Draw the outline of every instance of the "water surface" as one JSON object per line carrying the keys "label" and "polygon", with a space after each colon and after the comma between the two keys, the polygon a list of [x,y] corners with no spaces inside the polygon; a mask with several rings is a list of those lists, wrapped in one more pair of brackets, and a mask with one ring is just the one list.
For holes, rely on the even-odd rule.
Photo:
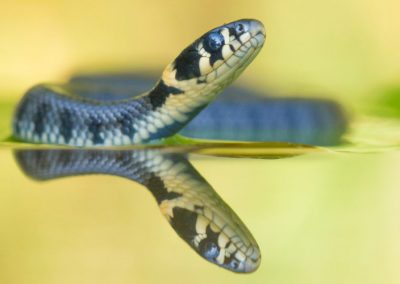
{"label": "water surface", "polygon": [[[400,259],[400,224],[399,217],[400,183],[397,176],[400,164],[398,120],[386,118],[358,116],[346,137],[348,143],[338,147],[318,148],[284,145],[214,145],[210,147],[176,147],[181,151],[189,151],[189,161],[225,201],[240,217],[252,233],[261,249],[262,259],[259,269],[252,274],[240,275],[222,269],[202,259],[181,240],[163,218],[154,199],[145,187],[132,181],[113,176],[98,175],[69,177],[39,182],[23,174],[14,158],[15,149],[36,147],[3,141],[0,151],[1,168],[0,247],[0,282],[6,283],[160,283],[186,282],[191,283],[356,283],[398,283],[400,276],[398,270]],[[6,118],[10,112],[6,109],[2,114],[2,138],[8,135]]]}

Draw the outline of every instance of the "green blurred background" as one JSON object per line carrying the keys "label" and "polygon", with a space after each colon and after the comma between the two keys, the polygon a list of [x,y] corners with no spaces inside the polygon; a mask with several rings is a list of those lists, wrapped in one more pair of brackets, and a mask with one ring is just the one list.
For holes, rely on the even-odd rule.
{"label": "green blurred background", "polygon": [[205,31],[222,23],[246,17],[259,19],[266,25],[268,34],[266,46],[240,80],[263,89],[267,87],[279,93],[314,94],[320,96],[327,96],[359,102],[366,97],[377,95],[382,86],[399,82],[400,75],[400,20],[398,16],[400,2],[395,0],[345,0],[329,1],[307,0],[266,1],[258,0],[201,1],[103,0],[94,1],[60,0],[8,0],[0,2],[0,98],[8,99],[18,97],[29,87],[37,82],[64,80],[71,72],[109,70],[161,70],[188,44]]}

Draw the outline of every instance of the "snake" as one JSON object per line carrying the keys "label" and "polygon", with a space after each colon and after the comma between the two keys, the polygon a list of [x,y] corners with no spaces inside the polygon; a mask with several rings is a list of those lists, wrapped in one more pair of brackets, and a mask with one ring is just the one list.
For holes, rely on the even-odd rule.
{"label": "snake", "polygon": [[155,198],[162,213],[176,232],[195,252],[208,261],[231,271],[241,273],[248,273],[257,269],[260,265],[261,257],[259,246],[247,227],[229,206],[222,199],[211,186],[189,162],[185,153],[175,152],[164,149],[144,148],[146,149],[123,150],[75,149],[19,150],[15,151],[15,157],[22,171],[28,176],[36,180],[43,181],[64,177],[91,174],[104,174],[123,177],[143,185],[150,191]]}
{"label": "snake", "polygon": [[[155,198],[161,211],[179,236],[206,260],[232,271],[244,273],[255,271],[259,266],[261,259],[260,249],[251,233],[240,219],[189,162],[184,155],[167,153],[152,149],[127,151],[86,149],[81,147],[128,145],[157,142],[181,132],[192,136],[234,140],[244,133],[253,141],[269,139],[320,144],[336,143],[345,129],[346,121],[339,106],[328,101],[259,99],[237,91],[239,97],[219,102],[216,97],[240,75],[259,53],[264,44],[266,36],[265,28],[260,21],[252,19],[242,19],[215,28],[202,35],[182,51],[164,70],[161,76],[149,90],[139,94],[135,93],[135,81],[133,76],[76,76],[64,84],[39,84],[28,90],[17,106],[15,111],[12,128],[14,139],[24,142],[76,146],[81,150],[40,150],[17,151],[16,157],[24,172],[35,179],[44,180],[66,176],[88,174],[110,174],[130,179],[147,187]],[[270,126],[280,129],[278,135],[264,130]],[[316,133],[326,129],[334,129],[323,133],[323,140]],[[245,113],[246,120],[237,120],[241,113]],[[227,137],[226,129],[231,129]]]}
{"label": "snake", "polygon": [[252,19],[242,19],[215,28],[204,34],[183,50],[164,70],[160,79],[150,91],[140,95],[134,94],[129,98],[118,100],[99,100],[89,97],[82,97],[71,91],[69,87],[58,84],[40,84],[30,89],[21,100],[16,109],[13,122],[13,138],[27,142],[87,147],[91,146],[115,146],[136,144],[159,140],[176,134],[216,97],[219,93],[239,76],[258,54],[264,44],[266,36],[265,28],[260,21]]}

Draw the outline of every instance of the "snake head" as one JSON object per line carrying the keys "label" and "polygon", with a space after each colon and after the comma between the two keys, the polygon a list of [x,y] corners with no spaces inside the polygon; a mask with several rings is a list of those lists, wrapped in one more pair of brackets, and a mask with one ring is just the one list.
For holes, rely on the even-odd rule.
{"label": "snake head", "polygon": [[257,20],[249,19],[244,19],[225,24],[213,29],[204,34],[185,49],[180,54],[164,72],[163,79],[169,85],[175,86],[184,90],[190,87],[197,86],[203,87],[212,85],[215,89],[221,89],[234,80],[256,56],[263,45],[266,37],[265,30],[263,24]]}
{"label": "snake head", "polygon": [[218,203],[218,207],[210,206],[219,197],[215,196],[202,206],[196,206],[191,209],[175,206],[172,210],[172,216],[168,216],[171,225],[184,241],[188,243],[198,254],[207,260],[219,266],[234,272],[241,273],[247,273],[255,271],[259,266],[261,258],[259,247],[251,234],[243,223],[231,209],[220,199]]}

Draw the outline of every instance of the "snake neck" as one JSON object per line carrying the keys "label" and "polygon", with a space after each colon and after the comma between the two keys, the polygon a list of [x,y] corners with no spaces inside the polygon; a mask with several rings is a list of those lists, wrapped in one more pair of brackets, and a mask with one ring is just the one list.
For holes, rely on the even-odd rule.
{"label": "snake neck", "polygon": [[[160,118],[165,122],[164,131],[159,132],[162,136],[175,134],[187,124],[203,109],[216,97],[229,82],[223,85],[203,82],[196,78],[189,80],[176,80],[176,70],[172,62],[164,71],[162,76],[154,88],[145,96],[150,102],[152,109],[151,117],[155,119]],[[160,137],[152,137],[153,140]]]}

